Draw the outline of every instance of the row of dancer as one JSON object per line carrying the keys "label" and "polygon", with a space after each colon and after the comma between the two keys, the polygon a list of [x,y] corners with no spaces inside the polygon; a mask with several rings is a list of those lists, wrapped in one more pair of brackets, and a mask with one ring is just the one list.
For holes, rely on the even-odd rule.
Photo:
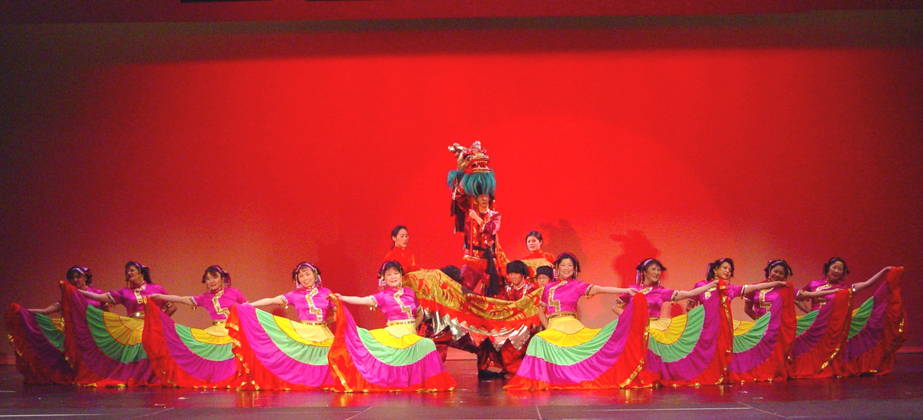
{"label": "row of dancer", "polygon": [[[207,292],[196,296],[169,295],[163,287],[153,282],[148,267],[132,261],[125,265],[127,287],[105,293],[89,286],[93,277],[88,268],[75,267],[67,271],[68,282],[62,282],[62,300],[46,308],[29,310],[13,304],[6,314],[19,369],[27,383],[73,383],[86,386],[163,386],[211,388],[364,391],[440,391],[454,389],[455,381],[446,371],[432,341],[415,335],[421,314],[413,291],[403,286],[403,269],[397,261],[388,261],[380,268],[380,292],[364,297],[338,295],[323,287],[319,268],[307,262],[299,263],[291,274],[296,288],[286,294],[249,302],[231,283],[230,274],[217,265],[208,267],[202,277]],[[386,328],[370,331],[357,327],[343,303],[377,307],[388,319]],[[170,318],[177,304],[206,308],[213,324],[203,330],[175,324]],[[271,305],[295,306],[299,321],[294,321],[257,309]],[[129,316],[124,318],[106,310],[114,305],[124,305]],[[62,322],[54,322],[47,313],[62,311]]]}

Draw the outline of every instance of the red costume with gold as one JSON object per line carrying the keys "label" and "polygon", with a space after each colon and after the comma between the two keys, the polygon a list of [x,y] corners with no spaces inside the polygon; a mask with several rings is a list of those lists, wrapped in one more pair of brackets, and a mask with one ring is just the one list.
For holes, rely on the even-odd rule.
{"label": "red costume with gold", "polygon": [[393,246],[386,256],[384,257],[383,262],[391,261],[391,260],[399,262],[405,273],[407,273],[419,270],[414,255],[405,248],[402,248],[398,246]]}

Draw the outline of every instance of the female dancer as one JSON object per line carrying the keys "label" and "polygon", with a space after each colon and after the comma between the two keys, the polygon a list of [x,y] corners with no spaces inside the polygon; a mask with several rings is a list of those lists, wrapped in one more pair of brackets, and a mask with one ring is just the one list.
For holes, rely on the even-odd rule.
{"label": "female dancer", "polygon": [[409,238],[409,233],[407,227],[400,224],[392,229],[391,236],[393,244],[390,250],[383,260],[388,261],[393,260],[397,261],[410,272],[417,271],[419,268],[416,263],[415,257],[407,249]]}
{"label": "female dancer", "polygon": [[[708,264],[706,280],[697,282],[693,287],[698,287],[703,286],[718,279],[728,283],[728,300],[739,297],[751,292],[781,287],[785,287],[787,283],[783,281],[773,281],[744,285],[734,285],[729,283],[734,274],[734,261],[730,258],[722,258]],[[701,294],[690,300],[690,305],[689,309],[703,303],[712,296],[715,285]]]}
{"label": "female dancer", "polygon": [[150,360],[162,382],[176,387],[227,388],[236,384],[237,371],[232,349],[232,341],[225,326],[230,307],[247,302],[241,291],[231,287],[231,276],[217,264],[206,268],[201,280],[206,286],[206,292],[197,296],[184,296],[153,294],[148,297],[152,299],[189,305],[195,309],[202,305],[212,319],[212,326],[204,330],[194,329],[175,324],[171,318],[157,309],[152,303],[148,302],[142,341]]}
{"label": "female dancer", "polygon": [[[379,269],[379,286],[381,291],[374,295],[359,297],[335,294],[339,316],[336,323],[336,337],[329,355],[330,365],[338,379],[334,383],[334,390],[348,392],[391,391],[428,391],[433,392],[454,390],[455,380],[446,372],[440,357],[432,340],[418,336],[415,328],[422,320],[422,313],[412,290],[403,286],[403,269],[398,261],[388,261]],[[379,308],[387,316],[388,324],[386,328],[370,331],[356,327],[351,315],[340,302]]]}
{"label": "female dancer", "polygon": [[534,279],[535,272],[538,268],[543,266],[552,267],[555,258],[552,254],[542,251],[543,239],[541,234],[537,231],[532,231],[527,234],[525,242],[530,254],[521,260],[530,268],[530,272],[529,279]]}
{"label": "female dancer", "polygon": [[[64,349],[63,318],[51,318],[46,315],[61,311],[61,302],[56,302],[46,308],[38,309],[26,309],[13,302],[6,315],[9,338],[15,354],[17,370],[24,376],[24,384],[45,384],[49,383],[68,384],[73,382],[74,372],[65,358]],[[66,274],[67,281],[77,289],[101,293],[103,291],[89,286],[92,281],[92,274],[88,268],[76,266],[69,268]],[[90,302],[99,308],[100,303]]]}
{"label": "female dancer", "polygon": [[786,358],[795,336],[796,322],[792,289],[787,281],[794,272],[785,260],[770,260],[764,269],[765,279],[761,284],[783,283],[788,287],[776,287],[757,290],[749,286],[744,295],[745,313],[757,322],[735,322],[733,353],[728,372],[729,382],[746,382],[783,380],[787,379]]}
{"label": "female dancer", "polygon": [[[793,344],[787,368],[791,378],[818,378],[866,373],[886,373],[893,368],[893,355],[903,338],[902,326],[904,317],[899,293],[900,269],[884,268],[868,280],[847,287],[845,278],[849,271],[845,261],[838,257],[833,257],[823,265],[824,279],[811,282],[796,294],[795,300],[800,309],[805,310],[803,301],[811,299],[811,312],[798,320],[798,333]],[[877,283],[885,274],[888,278],[872,298],[867,301],[853,314],[852,295]]]}
{"label": "female dancer", "polygon": [[[804,312],[816,311],[829,302],[833,301],[833,295],[840,290],[846,289],[847,285],[844,280],[849,271],[845,261],[838,257],[833,257],[825,263],[823,268],[824,278],[809,283],[796,294],[796,306]],[[852,284],[849,288],[853,293],[857,293],[873,285],[883,277],[893,267],[885,267],[869,279],[863,282]],[[810,300],[810,309],[805,304],[805,300]]]}
{"label": "female dancer", "polygon": [[567,252],[556,258],[555,264],[559,279],[545,286],[541,300],[544,310],[541,316],[548,325],[547,329],[533,336],[515,377],[504,388],[511,390],[578,389],[603,389],[636,386],[637,367],[643,363],[645,332],[647,321],[643,308],[643,297],[637,295],[625,309],[622,318],[612,322],[602,329],[588,329],[576,318],[578,299],[584,296],[588,298],[600,294],[624,294],[633,295],[637,292],[631,289],[597,286],[576,280],[581,268],[577,258]]}
{"label": "female dancer", "polygon": [[[165,288],[152,282],[150,271],[145,265],[130,260],[125,266],[125,275],[129,287],[102,294],[77,289],[69,284],[63,285],[63,312],[65,320],[65,352],[76,373],[75,384],[89,386],[148,386],[158,382],[142,344],[142,336],[144,307],[150,295],[155,293],[166,294]],[[87,298],[100,302],[125,305],[130,317],[123,317],[102,311],[88,303]],[[162,303],[153,301],[169,316],[177,309],[169,302]]]}
{"label": "female dancer", "polygon": [[[332,377],[328,367],[328,354],[334,336],[326,324],[334,319],[334,308],[330,303],[331,291],[322,286],[321,271],[311,263],[303,262],[298,264],[292,272],[295,290],[272,298],[264,298],[248,304],[233,306],[228,322],[231,337],[238,343],[234,349],[239,361],[239,371],[244,372],[238,389],[290,389],[305,390],[329,387],[332,383]],[[294,305],[300,322],[296,322],[256,309],[271,305]]]}
{"label": "female dancer", "polygon": [[[683,385],[716,384],[723,382],[730,355],[731,339],[731,328],[729,312],[723,309],[721,295],[726,295],[726,284],[715,280],[688,291],[666,289],[660,283],[662,272],[667,270],[658,260],[652,258],[642,261],[637,267],[637,283],[629,287],[642,293],[646,300],[650,324],[647,356],[641,374],[641,381],[646,384],[657,382],[663,385],[679,386]],[[701,306],[686,314],[669,318],[672,303],[678,300],[697,297],[716,286],[719,285],[719,292]],[[623,295],[620,300],[624,302],[627,297]],[[618,312],[618,304],[613,310]]]}

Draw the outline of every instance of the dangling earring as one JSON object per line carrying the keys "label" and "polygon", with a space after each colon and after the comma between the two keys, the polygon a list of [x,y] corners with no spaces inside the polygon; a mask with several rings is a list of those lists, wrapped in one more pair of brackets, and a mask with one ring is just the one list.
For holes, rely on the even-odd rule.
{"label": "dangling earring", "polygon": [[383,290],[384,289],[386,285],[385,280],[383,276],[381,276],[379,277],[378,286],[379,290]]}

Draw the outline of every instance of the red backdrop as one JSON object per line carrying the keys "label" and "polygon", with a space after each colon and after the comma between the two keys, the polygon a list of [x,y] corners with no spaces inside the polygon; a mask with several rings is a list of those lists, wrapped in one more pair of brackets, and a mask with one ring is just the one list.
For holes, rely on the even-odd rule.
{"label": "red backdrop", "polygon": [[[498,208],[504,216],[499,240],[512,258],[525,255],[524,235],[535,228],[545,234],[547,252],[574,251],[582,260],[584,280],[609,286],[632,280],[637,261],[655,255],[669,268],[667,286],[685,289],[703,278],[706,262],[729,255],[737,261],[736,283],[759,282],[766,260],[784,257],[794,265],[796,286],[820,277],[821,264],[833,255],[849,261],[852,281],[863,281],[887,264],[907,266],[905,292],[911,346],[921,346],[920,288],[923,196],[920,192],[923,156],[923,14],[910,11],[812,13],[805,15],[436,21],[4,25],[2,65],[2,205],[1,305],[46,306],[58,298],[56,285],[71,264],[91,266],[97,286],[107,290],[123,287],[122,265],[131,258],[151,266],[154,279],[174,294],[200,294],[200,276],[207,265],[222,264],[249,299],[278,295],[291,289],[290,270],[302,259],[318,263],[326,286],[345,294],[371,294],[376,288],[375,272],[390,245],[389,230],[398,223],[410,226],[411,248],[424,268],[460,263],[462,237],[453,235],[445,176],[455,163],[445,146],[482,140],[496,169]],[[596,327],[611,319],[611,296],[589,300],[582,306],[587,323]],[[190,326],[206,326],[206,314],[181,308],[176,319]],[[356,309],[360,325],[377,326],[382,318]]]}

